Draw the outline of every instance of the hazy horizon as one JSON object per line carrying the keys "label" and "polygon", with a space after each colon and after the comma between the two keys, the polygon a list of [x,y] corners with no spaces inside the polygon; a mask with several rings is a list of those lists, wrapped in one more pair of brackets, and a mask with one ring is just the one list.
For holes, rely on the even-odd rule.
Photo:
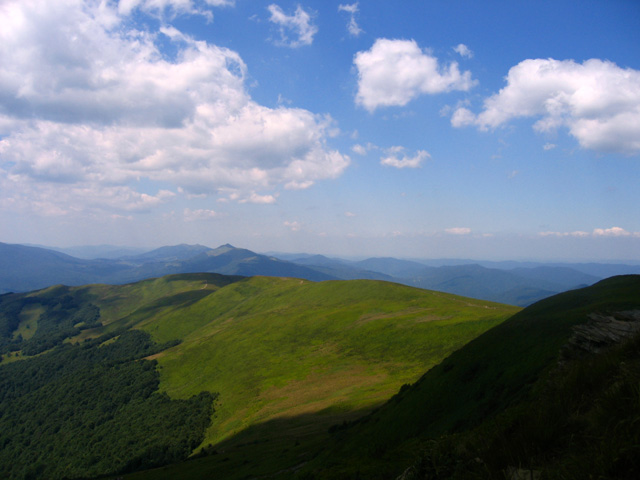
{"label": "hazy horizon", "polygon": [[[461,262],[512,263],[536,263],[540,264],[563,263],[569,264],[590,263],[640,265],[640,260],[625,258],[596,259],[590,258],[526,258],[498,257],[492,258],[470,257],[425,257],[394,255],[369,255],[363,254],[348,255],[311,251],[289,251],[252,248],[239,244],[233,244],[228,243],[212,245],[208,244],[192,244],[184,243],[169,245],[145,246],[116,245],[108,244],[59,246],[28,242],[17,244],[26,246],[60,251],[79,258],[100,258],[95,252],[115,252],[119,250],[135,252],[139,254],[150,252],[157,249],[166,247],[191,246],[201,246],[214,249],[227,245],[241,249],[246,249],[262,255],[291,258],[291,257],[320,256],[350,261],[357,261],[372,258],[394,258],[400,260],[432,262],[443,262],[443,264],[457,264]],[[73,254],[73,251],[85,251],[84,255]]]}
{"label": "hazy horizon", "polygon": [[577,262],[640,261],[640,54],[640,2],[511,2],[501,1],[415,2],[405,5],[376,0],[348,3],[316,0],[259,2],[244,0],[6,0],[0,8],[0,242],[66,247],[105,244],[149,248],[186,243],[216,247],[225,243],[259,252],[304,252],[329,256]]}

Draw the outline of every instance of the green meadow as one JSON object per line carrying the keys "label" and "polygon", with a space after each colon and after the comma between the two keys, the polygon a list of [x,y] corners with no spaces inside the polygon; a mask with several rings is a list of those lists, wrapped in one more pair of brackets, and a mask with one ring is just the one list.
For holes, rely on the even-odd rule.
{"label": "green meadow", "polygon": [[292,428],[311,434],[325,431],[329,425],[380,405],[404,384],[415,381],[421,374],[470,340],[504,320],[519,309],[389,283],[372,281],[342,281],[315,283],[297,279],[262,277],[252,277],[220,288],[182,308],[167,307],[140,321],[135,328],[146,330],[158,344],[181,338],[180,344],[155,356],[160,368],[160,389],[174,398],[187,398],[204,390],[220,393],[216,416],[203,444],[215,444],[270,420],[306,416],[308,425],[294,424]]}
{"label": "green meadow", "polygon": [[[66,318],[74,318],[64,326],[63,343],[80,344],[107,334],[113,339],[130,328],[147,332],[156,344],[174,345],[152,356],[160,376],[159,390],[173,399],[188,399],[206,390],[217,395],[214,417],[196,454],[248,444],[265,444],[267,457],[272,446],[289,439],[296,445],[310,445],[324,437],[331,426],[355,419],[381,405],[404,384],[411,383],[459,347],[513,315],[519,308],[385,282],[366,280],[314,282],[291,278],[261,277],[236,277],[211,274],[185,274],[152,279],[121,286],[93,285],[78,287],[58,286],[16,297],[12,310],[7,306],[7,321],[13,321],[13,333],[27,336],[40,327],[53,331]],[[4,362],[29,358],[19,350]],[[48,343],[33,351],[42,354],[55,345]],[[288,462],[275,462],[267,471]],[[88,314],[99,310],[97,321]]]}

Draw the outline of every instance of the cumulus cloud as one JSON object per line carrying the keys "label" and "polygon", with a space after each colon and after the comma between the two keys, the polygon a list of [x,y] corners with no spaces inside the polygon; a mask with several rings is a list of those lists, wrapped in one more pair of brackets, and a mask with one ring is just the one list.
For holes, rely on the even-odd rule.
{"label": "cumulus cloud", "polygon": [[456,90],[466,91],[476,84],[469,71],[460,72],[457,62],[453,62],[447,66],[440,65],[438,59],[419,47],[415,40],[401,40],[377,39],[370,50],[358,52],[353,60],[358,72],[358,89],[355,102],[371,112],[382,106],[402,106],[422,94],[434,94]]}
{"label": "cumulus cloud", "polygon": [[175,197],[175,193],[162,189],[153,194],[142,193],[129,186],[104,184],[88,181],[69,184],[62,187],[58,184],[47,182],[40,182],[36,184],[20,176],[9,174],[0,170],[0,207],[8,209],[21,211],[40,216],[92,215],[107,211],[123,216],[129,212],[134,213],[143,213],[148,212],[170,201]]}
{"label": "cumulus cloud", "polygon": [[[140,178],[163,183],[189,195],[237,192],[237,199],[261,204],[272,202],[277,188],[307,188],[318,180],[337,178],[349,164],[349,157],[328,148],[325,142],[335,128],[330,117],[295,108],[268,108],[253,101],[244,86],[247,67],[236,52],[194,39],[167,25],[158,32],[143,32],[129,28],[129,19],[117,9],[141,7],[146,2],[83,3],[73,0],[19,2],[13,0],[0,4],[0,121],[0,169],[3,173],[2,196],[30,202],[29,198],[41,198],[69,213],[68,204],[89,205],[81,195],[96,199],[115,194],[117,207],[126,199],[137,210],[153,207],[153,200],[135,192],[135,184]],[[174,43],[177,54],[169,61],[155,44],[160,35]],[[159,6],[189,5],[193,2],[149,2]],[[64,184],[64,194],[58,195],[59,185]],[[231,2],[209,1],[212,6]],[[169,200],[165,195],[156,204]]]}
{"label": "cumulus cloud", "polygon": [[350,34],[351,35],[356,37],[360,35],[363,31],[359,26],[356,21],[355,17],[358,11],[358,2],[352,4],[340,4],[337,11],[344,11],[350,14],[350,19],[347,28]]}
{"label": "cumulus cloud", "polygon": [[[396,146],[386,150],[386,156],[382,157],[380,161],[381,165],[399,168],[419,168],[425,159],[430,158],[430,154],[424,150],[418,150],[413,157],[408,156],[403,152],[405,151],[404,147]],[[402,154],[402,158],[398,157]]]}
{"label": "cumulus cloud", "polygon": [[465,45],[461,43],[456,46],[457,47],[453,47],[453,50],[460,55],[465,58],[472,58],[473,56],[473,52]]}
{"label": "cumulus cloud", "polygon": [[552,131],[560,127],[567,128],[570,134],[575,137],[583,148],[604,152],[615,152],[631,154],[640,152],[640,71],[621,68],[612,62],[595,59],[588,60],[580,64],[570,60],[561,61],[552,59],[528,59],[511,68],[506,78],[507,85],[497,93],[484,100],[484,110],[477,115],[462,106],[452,116],[451,122],[454,127],[474,125],[483,130],[492,129],[504,124],[515,118],[524,117],[538,118],[533,129],[542,132]]}
{"label": "cumulus cloud", "polygon": [[275,4],[272,4],[267,7],[271,15],[269,21],[277,25],[279,30],[280,37],[279,44],[294,48],[312,44],[314,35],[318,32],[318,28],[312,24],[312,16],[299,5],[297,7],[293,15],[286,15],[282,8]]}
{"label": "cumulus cloud", "polygon": [[456,235],[467,235],[471,233],[471,229],[466,227],[453,227],[455,228],[451,228],[445,229],[445,232],[449,234]]}
{"label": "cumulus cloud", "polygon": [[452,116],[451,121],[452,126],[456,127],[460,127],[469,125],[473,124],[476,120],[476,116],[468,109],[464,107],[458,107],[454,112]]}

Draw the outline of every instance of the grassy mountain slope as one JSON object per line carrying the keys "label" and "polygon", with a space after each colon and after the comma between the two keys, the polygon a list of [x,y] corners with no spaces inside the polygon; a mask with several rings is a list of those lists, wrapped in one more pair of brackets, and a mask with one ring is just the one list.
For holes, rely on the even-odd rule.
{"label": "grassy mountain slope", "polygon": [[[482,424],[491,432],[491,418],[517,407],[522,402],[535,402],[532,392],[539,392],[558,364],[559,352],[572,334],[572,327],[586,323],[589,313],[605,313],[640,309],[640,276],[627,276],[608,279],[588,288],[563,293],[536,303],[466,345],[427,373],[409,388],[404,389],[376,412],[335,435],[333,447],[303,469],[314,474],[313,478],[350,478],[358,472],[365,478],[394,478],[406,467],[407,451],[416,456],[441,435],[467,431]],[[540,416],[532,423],[549,422],[539,410]],[[585,371],[582,380],[588,386],[589,372]],[[456,455],[453,443],[447,455]],[[487,478],[486,472],[479,474],[478,478]]]}
{"label": "grassy mountain slope", "polygon": [[[183,274],[116,286],[53,287],[36,292],[0,296],[0,337],[2,349],[0,419],[3,423],[3,471],[12,478],[64,475],[53,459],[62,458],[76,469],[74,475],[109,473],[109,463],[122,472],[181,459],[200,442],[199,457],[183,463],[129,475],[131,479],[194,478],[215,477],[229,479],[266,476],[274,478],[395,478],[405,470],[405,478],[504,478],[510,468],[528,467],[554,478],[584,478],[594,471],[602,478],[635,478],[640,470],[638,443],[640,360],[637,341],[599,355],[558,355],[579,326],[584,326],[591,314],[611,315],[640,309],[640,276],[617,277],[546,299],[519,312],[517,308],[377,281],[332,281],[317,283],[292,278],[230,277],[213,274]],[[215,413],[207,430],[180,429],[180,438],[166,433],[191,418],[203,429],[212,396],[216,396]],[[125,402],[133,377],[144,374],[146,379],[134,402]],[[153,443],[120,427],[124,424],[154,429]],[[130,459],[121,440],[131,437],[138,443]],[[50,435],[83,441],[61,441],[52,451]],[[108,446],[112,461],[98,453]],[[106,354],[117,363],[103,363]]]}
{"label": "grassy mountain slope", "polygon": [[218,475],[223,478],[270,475],[306,460],[327,440],[329,427],[360,417],[381,404],[403,384],[414,381],[428,368],[468,341],[510,316],[517,308],[377,281],[341,281],[314,283],[297,279],[253,278],[237,282],[218,290],[185,310],[140,322],[137,326],[152,334],[155,341],[162,342],[181,336],[182,343],[154,357],[160,364],[161,388],[173,398],[186,398],[199,388],[220,393],[215,419],[203,443],[221,454],[206,456],[186,465],[140,474],[136,478],[201,478],[208,475]]}
{"label": "grassy mountain slope", "polygon": [[[272,473],[290,465],[289,460],[266,453],[257,464],[247,465],[242,445],[264,445],[269,452],[286,442],[301,446],[297,454],[313,452],[331,425],[356,418],[381,404],[404,383],[415,381],[421,373],[473,338],[508,318],[517,308],[377,281],[333,281],[316,283],[298,279],[262,277],[243,278],[208,274],[182,274],[125,285],[58,286],[26,294],[11,294],[0,297],[0,322],[4,337],[4,357],[0,369],[14,365],[29,365],[36,358],[43,362],[59,349],[69,348],[69,343],[90,347],[102,335],[118,336],[133,329],[147,332],[156,344],[166,349],[146,359],[158,362],[159,388],[173,400],[186,400],[205,391],[219,393],[215,416],[202,444],[234,452],[226,463],[238,475],[259,472]],[[40,337],[39,330],[53,332],[60,328],[54,343],[32,350],[41,356],[29,357],[24,354]],[[214,455],[201,459],[212,469],[223,457]],[[15,332],[36,330],[30,338],[17,338]]]}
{"label": "grassy mountain slope", "polygon": [[208,441],[215,442],[237,433],[251,425],[284,415],[319,414],[316,420],[325,427],[321,412],[348,412],[372,407],[382,402],[403,383],[414,380],[425,370],[468,341],[514,312],[513,308],[381,282],[361,281],[314,283],[297,279],[255,277],[230,284],[185,309],[140,322],[138,326],[151,334],[156,341],[165,342],[179,337],[184,341],[157,358],[161,367],[161,387],[174,398],[189,397],[196,388],[221,392],[218,420],[208,433]]}
{"label": "grassy mountain slope", "polygon": [[[281,419],[277,417],[261,425],[263,429],[251,436],[252,429],[218,445],[214,454],[177,465],[131,475],[128,479],[214,478],[379,479],[396,479],[401,473],[404,480],[514,478],[637,478],[640,468],[637,425],[640,418],[640,359],[639,338],[601,354],[590,355],[567,362],[564,347],[575,332],[574,327],[585,325],[591,313],[608,314],[612,312],[640,311],[640,276],[628,276],[608,279],[590,287],[557,295],[531,306],[457,350],[411,385],[406,385],[381,407],[355,421],[334,424],[328,433],[308,442],[291,427],[308,419],[307,415]],[[265,437],[264,430],[277,432],[277,439]]]}
{"label": "grassy mountain slope", "polygon": [[0,353],[23,351],[28,355],[44,351],[64,341],[81,341],[108,333],[126,330],[142,318],[147,318],[159,312],[182,308],[209,294],[216,289],[243,278],[210,274],[189,274],[152,279],[132,284],[114,286],[106,285],[94,285],[78,287],[70,287],[59,285],[33,292],[0,296]]}

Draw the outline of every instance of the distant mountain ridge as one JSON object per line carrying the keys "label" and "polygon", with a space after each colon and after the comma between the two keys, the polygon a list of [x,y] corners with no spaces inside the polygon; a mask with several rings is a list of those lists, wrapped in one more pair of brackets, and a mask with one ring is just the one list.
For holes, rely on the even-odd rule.
{"label": "distant mountain ridge", "polygon": [[[526,306],[554,294],[589,285],[609,276],[640,273],[640,265],[604,264],[591,263],[573,264],[518,262],[475,262],[471,260],[449,260],[450,265],[442,265],[442,261],[419,261],[382,257],[354,261],[317,255],[264,255],[228,244],[213,249],[206,246],[184,244],[162,247],[146,252],[134,254],[118,248],[128,254],[115,258],[82,259],[45,248],[0,243],[0,293],[31,291],[56,284],[79,285],[94,283],[121,284],[172,274],[208,272],[228,275],[293,277],[315,281],[365,279],[389,281],[425,289],[436,290],[474,298],[521,306]],[[100,246],[94,252],[115,252],[116,247]],[[77,247],[73,250],[91,252],[89,248]]]}
{"label": "distant mountain ridge", "polygon": [[[311,267],[345,280],[356,278],[378,279],[396,282],[411,286],[514,305],[525,306],[552,295],[568,290],[590,285],[603,278],[585,273],[566,266],[549,266],[521,267],[510,269],[489,268],[475,263],[435,266],[430,266],[416,261],[404,260],[389,257],[375,258],[352,262],[320,256],[304,256],[290,261]],[[635,269],[640,274],[640,266]],[[633,271],[634,267],[628,267]]]}
{"label": "distant mountain ridge", "polygon": [[0,294],[10,292],[24,292],[48,287],[57,284],[72,286],[96,283],[115,284],[124,284],[171,274],[208,272],[232,275],[252,276],[259,275],[303,278],[315,281],[336,279],[336,277],[299,265],[256,253],[249,250],[236,248],[228,244],[214,249],[199,245],[182,245],[162,247],[142,254],[111,259],[81,259],[48,249],[12,244],[0,243]]}

